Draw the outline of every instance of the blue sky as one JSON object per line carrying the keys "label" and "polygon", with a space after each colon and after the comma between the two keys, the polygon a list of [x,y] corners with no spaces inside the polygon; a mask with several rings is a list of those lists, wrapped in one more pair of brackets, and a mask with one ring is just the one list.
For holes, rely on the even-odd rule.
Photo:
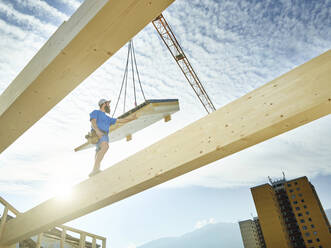
{"label": "blue sky", "polygon": [[[160,237],[180,235],[208,223],[219,222],[235,222],[249,217],[255,211],[249,188],[267,181],[267,176],[278,178],[283,170],[289,179],[306,175],[315,186],[325,208],[331,208],[331,199],[327,191],[331,181],[331,135],[329,130],[331,117],[328,116],[187,174],[74,221],[70,225],[110,238],[110,245],[117,248],[129,248]],[[218,108],[230,102],[329,49],[331,45],[331,1],[247,1],[178,0],[163,13],[167,19],[214,103]],[[0,156],[0,194],[21,211],[25,211],[69,186],[86,179],[92,167],[94,154],[92,150],[74,154],[73,148],[82,143],[84,134],[89,128],[88,115],[96,106],[98,100],[103,97],[115,99],[119,90],[126,58],[126,47],[124,47],[65,98],[4,152]],[[131,142],[122,141],[112,144],[101,168],[106,168],[205,115],[204,110],[150,23],[134,39],[138,65],[147,98],[179,98],[181,111],[173,116],[173,120],[168,123],[158,123],[134,135]],[[0,94],[4,90],[63,21],[68,19],[82,1],[74,0],[34,1],[22,0],[0,0]]]}

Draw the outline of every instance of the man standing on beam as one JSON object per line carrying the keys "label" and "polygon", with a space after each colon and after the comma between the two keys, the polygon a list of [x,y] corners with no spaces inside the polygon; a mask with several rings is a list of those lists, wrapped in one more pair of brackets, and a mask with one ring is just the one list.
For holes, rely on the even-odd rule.
{"label": "man standing on beam", "polygon": [[92,126],[96,133],[99,139],[96,145],[95,163],[92,171],[89,175],[89,178],[100,172],[100,168],[101,162],[105,154],[108,150],[109,146],[109,137],[108,135],[110,126],[117,124],[123,124],[133,120],[137,118],[136,115],[129,117],[121,119],[112,118],[105,114],[110,114],[110,100],[102,99],[98,102],[99,110],[95,110],[90,113],[90,119]]}

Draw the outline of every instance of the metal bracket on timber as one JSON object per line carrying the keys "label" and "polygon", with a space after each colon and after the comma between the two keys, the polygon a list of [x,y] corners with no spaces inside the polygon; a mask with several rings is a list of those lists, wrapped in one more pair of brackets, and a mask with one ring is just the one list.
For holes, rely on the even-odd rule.
{"label": "metal bracket on timber", "polygon": [[175,0],[85,0],[68,21],[63,23],[7,88],[0,97],[0,153],[2,152],[35,123],[116,52],[172,3]]}
{"label": "metal bracket on timber", "polygon": [[331,49],[329,51],[317,57],[229,104],[141,151],[114,165],[93,177],[75,186],[70,200],[64,201],[58,198],[51,199],[22,214],[16,218],[7,222],[0,244],[9,245],[55,226],[84,215],[147,189],[239,151],[327,115],[331,113]]}

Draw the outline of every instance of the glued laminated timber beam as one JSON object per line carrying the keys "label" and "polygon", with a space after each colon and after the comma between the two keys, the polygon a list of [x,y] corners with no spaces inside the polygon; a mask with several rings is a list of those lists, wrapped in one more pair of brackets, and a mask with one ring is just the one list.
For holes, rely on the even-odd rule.
{"label": "glued laminated timber beam", "polygon": [[0,153],[2,152],[68,94],[149,23],[175,0],[85,0],[69,20],[63,23],[7,88],[0,97]]}
{"label": "glued laminated timber beam", "polygon": [[93,177],[75,186],[70,199],[66,201],[56,198],[51,199],[22,214],[6,223],[1,244],[9,245],[23,239],[101,208],[193,170],[237,152],[331,113],[331,50],[302,65],[195,122],[141,151],[114,165]]}

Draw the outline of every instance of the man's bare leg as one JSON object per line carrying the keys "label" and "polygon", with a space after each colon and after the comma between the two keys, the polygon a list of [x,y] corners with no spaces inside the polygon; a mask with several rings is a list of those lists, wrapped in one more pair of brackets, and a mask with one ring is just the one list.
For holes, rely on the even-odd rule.
{"label": "man's bare leg", "polygon": [[99,171],[100,169],[101,162],[106,152],[108,151],[109,145],[107,142],[102,142],[100,145],[100,150],[96,153],[95,157],[95,161],[94,166],[92,173],[95,172]]}

